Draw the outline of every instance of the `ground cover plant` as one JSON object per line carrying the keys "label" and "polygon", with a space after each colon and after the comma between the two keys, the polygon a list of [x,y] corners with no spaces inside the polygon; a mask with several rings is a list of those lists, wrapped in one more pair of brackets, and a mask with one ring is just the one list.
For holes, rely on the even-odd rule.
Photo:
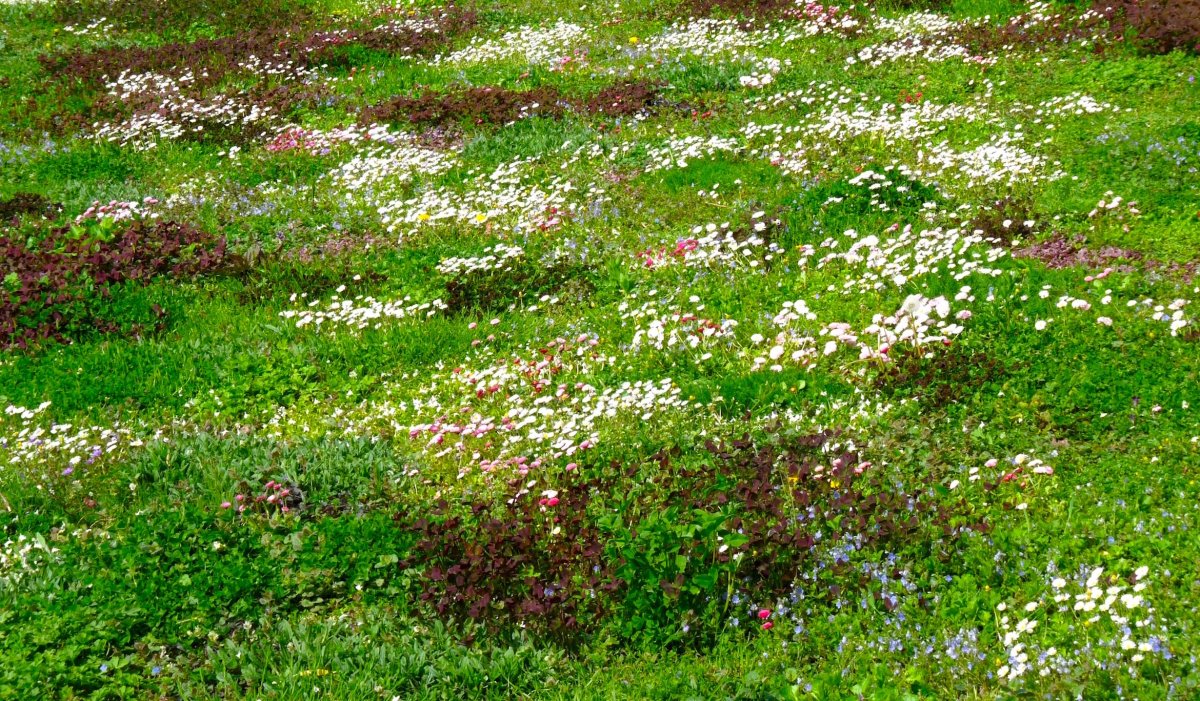
{"label": "ground cover plant", "polygon": [[1200,485],[1200,171],[1200,4],[1189,1],[871,0],[625,0],[611,3],[385,0],[0,0],[0,699],[1010,699],[1190,699],[1200,696]]}

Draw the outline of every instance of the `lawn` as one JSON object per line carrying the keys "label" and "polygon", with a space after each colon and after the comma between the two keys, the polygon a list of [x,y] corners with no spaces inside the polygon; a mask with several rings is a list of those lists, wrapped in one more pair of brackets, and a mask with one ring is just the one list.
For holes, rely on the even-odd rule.
{"label": "lawn", "polygon": [[624,0],[601,3],[399,0],[0,0],[0,492],[0,699],[265,699],[1192,699],[1200,696],[1200,190],[1200,0],[1051,1],[983,0]]}

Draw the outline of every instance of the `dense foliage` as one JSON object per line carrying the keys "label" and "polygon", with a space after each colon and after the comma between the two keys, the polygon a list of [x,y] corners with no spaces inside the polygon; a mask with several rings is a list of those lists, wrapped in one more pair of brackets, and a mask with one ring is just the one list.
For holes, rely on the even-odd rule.
{"label": "dense foliage", "polygon": [[0,504],[0,699],[266,699],[663,698],[813,699],[1080,698],[1190,699],[1200,695],[1197,458],[1200,454],[1200,278],[1200,4],[1191,0],[871,0],[624,0],[618,4],[335,0],[0,0]]}

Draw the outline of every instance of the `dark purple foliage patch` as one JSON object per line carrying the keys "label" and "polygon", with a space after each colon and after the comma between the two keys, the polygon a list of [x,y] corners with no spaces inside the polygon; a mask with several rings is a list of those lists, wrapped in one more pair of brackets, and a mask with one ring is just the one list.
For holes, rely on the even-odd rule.
{"label": "dark purple foliage patch", "polygon": [[[110,297],[113,289],[125,283],[146,284],[158,276],[189,276],[214,271],[226,263],[227,254],[225,240],[183,223],[139,221],[103,240],[75,234],[70,227],[57,228],[36,243],[0,235],[0,348],[28,346],[49,340],[68,342],[77,334],[95,330],[103,332],[118,330],[118,326],[98,312],[97,303]],[[154,310],[160,318],[164,313],[158,308]]]}
{"label": "dark purple foliage patch", "polygon": [[[765,599],[787,595],[825,549],[849,542],[858,550],[944,546],[969,530],[987,530],[984,523],[955,515],[956,503],[939,502],[922,490],[908,491],[852,452],[827,452],[836,432],[757,442],[744,438],[728,442],[707,442],[698,464],[679,448],[664,451],[642,466],[607,465],[564,473],[552,498],[524,489],[523,479],[510,482],[515,497],[500,506],[489,500],[438,503],[432,512],[417,519],[400,512],[394,518],[418,539],[403,568],[420,571],[422,598],[440,615],[454,615],[496,624],[516,624],[568,641],[616,620],[621,635],[662,637],[682,611],[707,612],[707,626],[720,627],[725,587],[735,581],[740,590]],[[850,569],[830,575],[820,591],[809,591],[810,600],[833,601],[860,587],[859,576]]]}

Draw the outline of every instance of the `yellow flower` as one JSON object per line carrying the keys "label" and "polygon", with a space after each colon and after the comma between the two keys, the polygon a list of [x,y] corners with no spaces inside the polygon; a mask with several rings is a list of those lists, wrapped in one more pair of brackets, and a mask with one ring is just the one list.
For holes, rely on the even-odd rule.
{"label": "yellow flower", "polygon": [[485,222],[487,218],[486,214],[478,213],[475,217],[476,222],[480,223]]}
{"label": "yellow flower", "polygon": [[427,213],[423,212],[418,215],[418,219],[421,221],[426,221],[430,219],[431,217],[432,216]]}
{"label": "yellow flower", "polygon": [[631,36],[629,39],[629,43],[633,45],[634,45],[638,44],[640,40],[637,36]]}

